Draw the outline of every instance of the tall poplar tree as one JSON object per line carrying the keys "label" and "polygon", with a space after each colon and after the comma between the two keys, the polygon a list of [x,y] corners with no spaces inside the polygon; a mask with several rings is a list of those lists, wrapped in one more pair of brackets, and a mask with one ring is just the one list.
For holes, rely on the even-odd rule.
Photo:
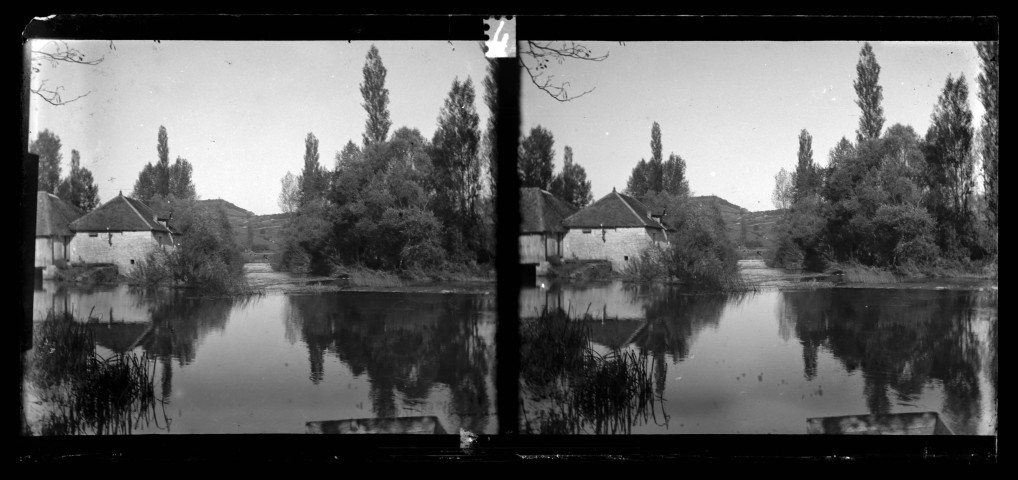
{"label": "tall poplar tree", "polygon": [[661,133],[660,126],[657,121],[652,124],[651,138],[651,147],[652,155],[648,165],[647,179],[648,181],[648,189],[654,191],[661,191],[663,187],[662,177],[663,173],[662,166],[663,162]]}
{"label": "tall poplar tree", "polygon": [[319,163],[319,153],[318,151],[319,141],[313,133],[309,132],[306,137],[305,144],[304,165],[301,173],[298,178],[300,206],[303,207],[315,200],[323,198],[327,185],[325,172]]}
{"label": "tall poplar tree", "polygon": [[365,147],[386,141],[388,131],[391,125],[390,116],[387,106],[389,102],[388,91],[384,86],[387,71],[382,62],[377,48],[372,44],[366,57],[366,61],[362,71],[364,79],[360,89],[364,101],[363,105],[368,115],[363,136],[363,143]]}
{"label": "tall poplar tree", "polygon": [[992,228],[998,228],[998,153],[999,131],[998,120],[999,96],[999,79],[998,42],[978,42],[976,46],[982,65],[982,71],[978,78],[980,88],[979,97],[985,111],[982,122],[981,131],[983,142],[982,154],[983,158],[983,170],[984,192],[988,207],[987,218]]}
{"label": "tall poplar tree", "polygon": [[793,195],[792,204],[819,192],[821,181],[818,169],[813,160],[812,141],[812,137],[806,129],[802,129],[799,135],[798,142],[799,142],[798,157],[796,169],[792,174]]}
{"label": "tall poplar tree", "polygon": [[927,171],[925,178],[930,194],[927,201],[940,229],[940,246],[947,253],[960,254],[959,248],[966,246],[972,233],[971,224],[970,199],[974,186],[974,160],[970,152],[973,139],[972,114],[968,105],[968,88],[963,75],[955,80],[949,75],[931,118],[931,124],[926,134],[924,151]]}
{"label": "tall poplar tree", "polygon": [[435,214],[447,227],[446,249],[450,252],[461,253],[461,242],[466,242],[466,247],[477,251],[480,247],[480,239],[476,208],[481,188],[479,148],[480,144],[479,117],[474,106],[475,92],[472,81],[469,77],[463,82],[455,79],[438,117],[438,124],[432,140],[433,180],[436,190]]}
{"label": "tall poplar tree", "polygon": [[163,195],[167,195],[170,191],[170,174],[169,151],[167,130],[164,126],[160,126],[157,139],[157,149],[159,161],[156,166],[156,184],[157,192]]}
{"label": "tall poplar tree", "polygon": [[857,142],[861,143],[865,140],[874,140],[880,137],[884,120],[882,103],[882,87],[878,84],[880,69],[871,46],[867,41],[862,48],[857,66],[857,78],[853,84],[857,97],[856,104],[860,107],[861,111],[857,133]]}

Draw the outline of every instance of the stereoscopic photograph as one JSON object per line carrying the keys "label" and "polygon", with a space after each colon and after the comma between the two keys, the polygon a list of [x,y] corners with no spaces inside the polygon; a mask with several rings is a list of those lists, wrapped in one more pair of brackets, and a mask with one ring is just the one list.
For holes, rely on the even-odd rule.
{"label": "stereoscopic photograph", "polygon": [[998,44],[993,40],[784,39],[550,40],[524,39],[526,16],[491,24],[490,40],[328,39],[124,39],[120,36],[29,36],[24,47],[23,259],[25,277],[20,427],[22,437],[236,434],[375,434],[372,439],[447,438],[464,449],[487,442],[611,437],[670,439],[714,434],[817,438],[851,435],[944,435],[996,438],[998,414]]}

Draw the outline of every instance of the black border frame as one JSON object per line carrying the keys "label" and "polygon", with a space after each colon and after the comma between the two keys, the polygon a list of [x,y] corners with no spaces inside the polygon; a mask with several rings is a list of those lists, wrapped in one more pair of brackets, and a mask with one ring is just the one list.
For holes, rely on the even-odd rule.
{"label": "black border frame", "polygon": [[[457,435],[428,437],[400,435],[357,436],[249,435],[153,435],[122,437],[22,437],[18,427],[14,451],[20,462],[203,461],[231,463],[257,461],[298,462],[426,462],[446,460],[551,462],[562,463],[614,460],[778,463],[808,461],[823,463],[843,461],[981,465],[997,463],[998,437],[880,437],[781,435],[641,435],[621,437],[516,435],[508,422],[518,416],[518,247],[518,183],[514,162],[499,161],[498,285],[497,376],[500,435],[482,435],[471,448],[461,448]],[[28,145],[25,38],[212,40],[485,40],[482,15],[348,16],[320,15],[106,15],[70,14],[35,22],[28,16],[8,17],[20,23],[19,55],[22,122],[14,158],[24,158]],[[694,16],[521,16],[516,20],[519,39],[559,39],[625,41],[674,40],[905,40],[947,41],[999,40],[999,17],[967,16]],[[498,150],[500,158],[514,158],[519,131],[521,78],[514,60],[499,60],[500,109]],[[22,187],[7,190],[22,195],[8,204],[21,205],[23,237],[33,225],[25,202],[34,203],[33,163],[22,161]]]}

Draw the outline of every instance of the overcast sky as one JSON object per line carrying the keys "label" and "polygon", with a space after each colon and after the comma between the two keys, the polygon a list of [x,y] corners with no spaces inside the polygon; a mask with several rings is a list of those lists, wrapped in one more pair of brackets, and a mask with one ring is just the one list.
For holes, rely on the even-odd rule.
{"label": "overcast sky", "polygon": [[[634,164],[651,156],[651,126],[656,120],[661,126],[664,158],[672,151],[685,159],[690,188],[696,195],[716,195],[752,211],[774,209],[771,199],[775,175],[781,167],[791,171],[796,164],[799,131],[806,128],[813,136],[814,161],[826,166],[828,153],[843,136],[854,142],[860,112],[853,87],[862,42],[742,42],[582,42],[597,54],[609,54],[602,62],[566,61],[548,68],[558,81],[567,81],[573,95],[592,89],[586,96],[564,103],[552,99],[525,80],[523,87],[523,133],[540,124],[552,132],[555,142],[555,169],[561,171],[563,147],[572,146],[575,161],[585,167],[596,200],[616,188],[623,191]],[[935,103],[948,75],[964,75],[968,85],[976,129],[983,111],[977,97],[980,62],[972,42],[871,42],[880,70],[879,83],[883,88],[884,129],[896,123],[911,125],[920,136],[925,135]]]}
{"label": "overcast sky", "polygon": [[129,195],[144,164],[158,161],[156,146],[159,125],[167,128],[171,162],[178,156],[188,159],[194,167],[193,180],[200,198],[222,198],[257,214],[278,213],[279,182],[288,170],[297,175],[302,167],[305,135],[312,131],[319,139],[320,163],[333,170],[335,155],[349,139],[360,145],[366,118],[359,89],[366,53],[374,42],[386,67],[392,125],[389,134],[403,126],[416,128],[430,141],[441,108],[455,78],[472,78],[477,96],[475,104],[483,128],[489,114],[482,99],[486,62],[479,43],[438,41],[318,42],[115,41],[111,50],[109,41],[73,41],[68,44],[85,52],[87,59],[103,57],[103,61],[95,67],[63,64],[51,69],[47,64],[39,75],[53,85],[61,85],[64,99],[89,94],[65,106],[52,106],[32,96],[30,127],[32,140],[45,128],[57,133],[62,143],[62,176],[68,173],[72,149],[79,150],[83,165],[94,173],[103,203],[122,192]]}

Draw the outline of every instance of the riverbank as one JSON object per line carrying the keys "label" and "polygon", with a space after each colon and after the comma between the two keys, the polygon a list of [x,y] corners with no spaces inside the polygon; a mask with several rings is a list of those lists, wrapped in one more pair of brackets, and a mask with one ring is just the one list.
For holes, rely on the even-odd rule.
{"label": "riverbank", "polygon": [[415,276],[405,279],[390,273],[363,269],[347,269],[335,276],[305,275],[274,271],[269,263],[245,263],[245,276],[251,288],[271,292],[280,292],[290,294],[340,292],[436,293],[445,294],[494,294],[496,286],[494,277],[483,277],[463,275],[458,277],[453,273],[437,278],[430,276]]}
{"label": "riverbank", "polygon": [[827,271],[821,273],[768,267],[762,259],[739,260],[740,273],[748,288],[812,289],[823,288],[886,288],[942,290],[993,290],[997,289],[996,268],[991,272],[943,270],[940,275],[933,275],[927,272],[915,272],[911,275],[855,264],[832,265]]}

